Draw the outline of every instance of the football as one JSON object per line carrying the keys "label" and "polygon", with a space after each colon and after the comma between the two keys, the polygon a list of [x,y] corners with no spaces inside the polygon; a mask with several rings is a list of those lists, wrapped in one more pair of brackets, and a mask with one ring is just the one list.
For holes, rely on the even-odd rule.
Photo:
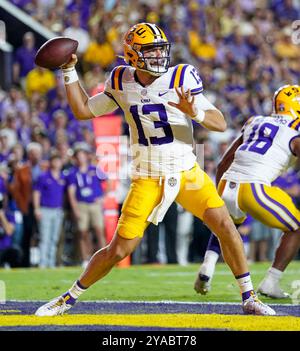
{"label": "football", "polygon": [[36,54],[35,59],[35,64],[41,67],[51,69],[55,69],[68,62],[72,54],[76,52],[78,45],[78,41],[65,37],[56,37],[49,40],[40,47]]}

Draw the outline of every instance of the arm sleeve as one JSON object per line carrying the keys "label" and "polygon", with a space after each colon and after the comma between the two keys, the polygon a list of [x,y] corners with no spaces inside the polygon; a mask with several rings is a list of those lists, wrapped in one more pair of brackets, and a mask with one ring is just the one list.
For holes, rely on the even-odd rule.
{"label": "arm sleeve", "polygon": [[188,65],[185,71],[183,85],[184,91],[187,91],[189,88],[191,92],[191,95],[199,95],[204,90],[202,80],[197,70],[194,66],[190,65]]}
{"label": "arm sleeve", "polygon": [[217,110],[217,109],[202,93],[196,96],[195,95],[195,100],[196,106],[200,109],[204,111],[207,110]]}
{"label": "arm sleeve", "polygon": [[187,91],[189,88],[192,96],[195,96],[195,102],[198,108],[205,111],[206,110],[217,110],[217,109],[203,94],[203,85],[202,80],[197,70],[194,66],[190,65],[188,65],[184,75],[184,91]]}
{"label": "arm sleeve", "polygon": [[106,93],[100,93],[88,99],[88,105],[90,110],[95,117],[97,116],[104,115],[110,113],[114,111],[119,107],[113,98],[109,97]]}

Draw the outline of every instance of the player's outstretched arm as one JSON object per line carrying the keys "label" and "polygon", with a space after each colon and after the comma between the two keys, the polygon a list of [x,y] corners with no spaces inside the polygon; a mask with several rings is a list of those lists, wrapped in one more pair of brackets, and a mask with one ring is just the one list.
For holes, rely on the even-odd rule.
{"label": "player's outstretched arm", "polygon": [[223,115],[220,110],[215,109],[213,110],[205,110],[204,113],[205,113],[203,122],[201,124],[206,128],[212,131],[216,131],[223,132],[227,129],[227,124]]}
{"label": "player's outstretched arm", "polygon": [[112,112],[118,108],[117,104],[109,97],[105,93],[100,93],[90,98],[80,83],[76,71],[75,66],[77,62],[77,56],[73,54],[69,62],[61,67],[63,72],[64,81],[66,89],[67,98],[73,113],[76,118],[80,120],[86,120]]}
{"label": "player's outstretched arm", "polygon": [[222,132],[226,130],[227,126],[225,119],[222,113],[217,109],[213,109],[201,110],[197,105],[196,100],[195,102],[196,97],[191,95],[190,89],[185,93],[182,86],[181,89],[175,88],[177,94],[179,99],[178,103],[173,102],[169,101],[168,103],[169,105],[178,109],[192,119],[201,124],[208,129],[212,131],[218,131]]}
{"label": "player's outstretched arm", "polygon": [[63,74],[67,97],[70,106],[75,117],[82,120],[90,119],[94,117],[88,106],[88,101],[89,97],[80,83],[75,69],[75,66],[78,60],[76,55],[72,53],[72,56],[69,62],[61,67]]}

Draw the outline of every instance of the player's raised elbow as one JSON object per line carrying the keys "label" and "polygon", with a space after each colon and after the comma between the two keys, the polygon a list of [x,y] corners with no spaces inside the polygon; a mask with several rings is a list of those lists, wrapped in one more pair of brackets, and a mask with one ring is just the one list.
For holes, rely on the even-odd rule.
{"label": "player's raised elbow", "polygon": [[227,128],[227,124],[222,112],[216,109],[217,110],[210,110],[211,120],[213,121],[213,125],[211,129],[212,130],[219,132],[224,132]]}
{"label": "player's raised elbow", "polygon": [[219,127],[218,131],[223,132],[227,129],[227,123],[224,118],[224,116],[220,121]]}
{"label": "player's raised elbow", "polygon": [[83,105],[81,106],[77,106],[77,108],[72,109],[72,111],[76,119],[81,120],[88,120],[93,118],[94,116],[87,105]]}

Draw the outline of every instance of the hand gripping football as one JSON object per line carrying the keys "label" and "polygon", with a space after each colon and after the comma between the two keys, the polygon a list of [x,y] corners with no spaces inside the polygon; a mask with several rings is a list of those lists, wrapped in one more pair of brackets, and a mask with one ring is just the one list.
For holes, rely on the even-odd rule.
{"label": "hand gripping football", "polygon": [[35,59],[35,64],[41,67],[50,69],[54,69],[58,68],[69,61],[72,54],[76,53],[78,45],[78,41],[65,37],[56,37],[49,40],[40,47],[36,54]]}

